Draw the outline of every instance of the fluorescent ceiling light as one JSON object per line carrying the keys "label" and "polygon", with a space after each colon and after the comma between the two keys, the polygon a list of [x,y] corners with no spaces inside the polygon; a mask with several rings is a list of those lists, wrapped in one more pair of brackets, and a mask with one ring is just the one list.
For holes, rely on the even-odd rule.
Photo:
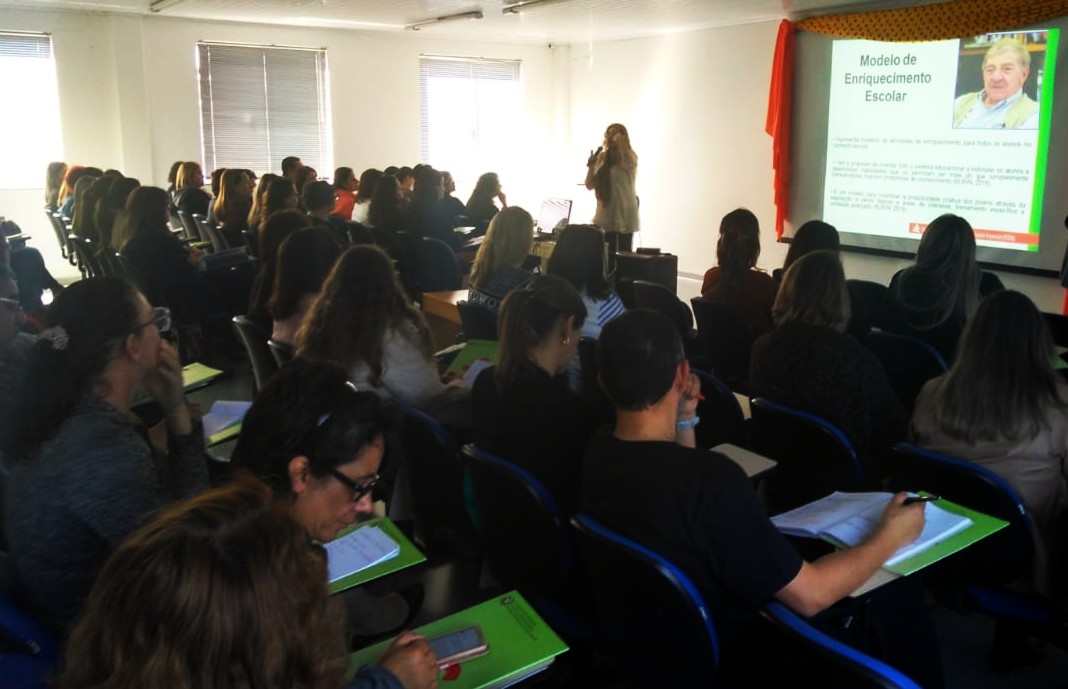
{"label": "fluorescent ceiling light", "polygon": [[563,0],[519,0],[519,1],[506,4],[502,7],[502,14],[517,14],[527,10],[536,6],[557,2],[561,2]]}
{"label": "fluorescent ceiling light", "polygon": [[154,13],[157,13],[183,1],[181,0],[156,0],[149,5],[149,10]]}
{"label": "fluorescent ceiling light", "polygon": [[482,10],[473,10],[424,20],[409,24],[404,28],[412,30],[419,30],[423,27],[432,25],[448,21],[461,20],[476,20],[484,18]]}

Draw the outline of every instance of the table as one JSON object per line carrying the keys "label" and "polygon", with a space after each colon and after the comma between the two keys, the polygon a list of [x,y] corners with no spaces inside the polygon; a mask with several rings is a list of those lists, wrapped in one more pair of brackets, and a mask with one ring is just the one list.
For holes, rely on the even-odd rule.
{"label": "table", "polygon": [[423,301],[422,310],[429,329],[434,352],[456,343],[456,337],[461,329],[461,321],[456,303],[467,299],[468,290],[455,290],[457,291],[427,292],[423,294]]}

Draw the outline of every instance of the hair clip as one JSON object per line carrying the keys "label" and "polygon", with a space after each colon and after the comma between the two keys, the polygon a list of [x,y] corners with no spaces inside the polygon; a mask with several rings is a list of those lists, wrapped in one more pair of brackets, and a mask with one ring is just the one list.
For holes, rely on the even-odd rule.
{"label": "hair clip", "polygon": [[57,351],[62,351],[66,349],[70,340],[69,335],[63,326],[58,325],[46,329],[38,334],[38,338],[48,341],[52,350]]}

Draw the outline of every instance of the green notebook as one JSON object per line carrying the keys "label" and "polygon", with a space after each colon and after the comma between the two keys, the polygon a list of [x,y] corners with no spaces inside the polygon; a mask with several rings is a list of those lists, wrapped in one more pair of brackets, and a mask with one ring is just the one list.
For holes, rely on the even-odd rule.
{"label": "green notebook", "polygon": [[[452,689],[493,689],[508,686],[545,669],[568,647],[540,617],[518,591],[513,591],[414,630],[428,637],[434,637],[473,626],[481,628],[489,650],[485,655],[461,662],[459,675],[456,679],[440,682],[440,686]],[[376,662],[392,641],[391,639],[356,652],[350,657],[349,676],[353,676],[359,667]]]}
{"label": "green notebook", "polygon": [[944,499],[940,499],[933,503],[946,511],[969,518],[973,522],[966,529],[891,567],[884,567],[889,571],[903,575],[908,575],[935,563],[1008,526],[1008,522],[965,507]]}
{"label": "green notebook", "polygon": [[446,373],[456,373],[467,382],[472,384],[480,371],[496,362],[498,354],[499,342],[492,340],[469,340],[453,360]]}
{"label": "green notebook", "polygon": [[398,528],[387,516],[367,521],[343,531],[338,538],[342,538],[353,531],[360,528],[376,526],[400,546],[399,554],[376,564],[343,577],[329,584],[329,593],[334,594],[408,567],[425,561],[426,557]]}
{"label": "green notebook", "polygon": [[212,368],[204,365],[198,362],[196,362],[183,367],[182,372],[184,390],[187,392],[205,386],[224,373],[222,370]]}

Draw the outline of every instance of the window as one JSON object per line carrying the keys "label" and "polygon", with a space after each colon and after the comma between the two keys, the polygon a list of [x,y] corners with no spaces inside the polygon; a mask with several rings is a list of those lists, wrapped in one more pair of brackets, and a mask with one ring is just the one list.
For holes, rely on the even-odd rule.
{"label": "window", "polygon": [[198,47],[203,156],[206,171],[222,168],[247,168],[259,174],[279,171],[282,158],[295,155],[325,176],[333,173],[333,161],[326,73],[326,50],[243,46],[201,42]]}
{"label": "window", "polygon": [[523,137],[525,112],[520,77],[520,62],[512,60],[491,60],[425,56],[420,59],[422,162],[450,171],[459,188],[471,189],[480,174],[489,171],[499,172],[506,189],[515,185],[517,177],[509,175],[510,166],[518,168],[523,161],[517,160],[517,138]]}
{"label": "window", "polygon": [[0,33],[0,93],[9,96],[0,111],[0,159],[6,162],[0,166],[0,189],[32,189],[42,187],[47,164],[63,159],[63,153],[56,74],[51,37],[43,34]]}

